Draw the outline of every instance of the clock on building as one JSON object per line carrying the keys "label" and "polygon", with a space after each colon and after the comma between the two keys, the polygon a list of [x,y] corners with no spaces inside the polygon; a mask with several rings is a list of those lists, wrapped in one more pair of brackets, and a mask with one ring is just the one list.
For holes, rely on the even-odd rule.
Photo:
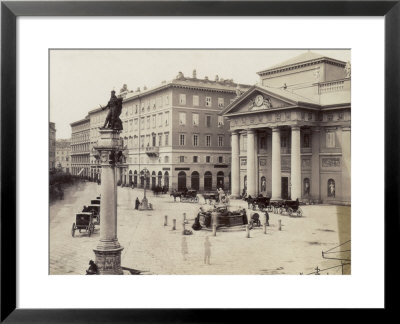
{"label": "clock on building", "polygon": [[255,103],[257,106],[261,106],[263,103],[264,99],[262,95],[257,95],[255,99]]}

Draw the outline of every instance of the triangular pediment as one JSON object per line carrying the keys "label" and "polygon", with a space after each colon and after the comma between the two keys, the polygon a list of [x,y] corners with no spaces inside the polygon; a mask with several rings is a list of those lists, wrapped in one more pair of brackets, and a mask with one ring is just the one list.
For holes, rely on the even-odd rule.
{"label": "triangular pediment", "polygon": [[296,106],[297,102],[291,99],[280,96],[266,89],[254,86],[237,98],[233,103],[228,106],[226,110],[223,114],[226,115],[242,113],[246,113],[256,111],[264,111],[288,107]]}

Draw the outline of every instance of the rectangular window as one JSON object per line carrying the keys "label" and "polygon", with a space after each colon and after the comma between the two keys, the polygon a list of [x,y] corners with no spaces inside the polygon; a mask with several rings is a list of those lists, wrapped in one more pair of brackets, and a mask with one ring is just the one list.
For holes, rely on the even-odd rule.
{"label": "rectangular window", "polygon": [[162,119],[163,115],[161,114],[159,114],[158,117],[158,126],[161,127],[162,127]]}
{"label": "rectangular window", "polygon": [[184,113],[180,112],[179,115],[179,125],[186,125],[186,113]]}
{"label": "rectangular window", "polygon": [[218,116],[218,127],[225,125],[224,124],[224,117],[222,116]]}
{"label": "rectangular window", "polygon": [[194,135],[193,136],[193,146],[198,146],[198,135],[196,134]]}
{"label": "rectangular window", "polygon": [[140,129],[143,130],[145,125],[144,126],[145,120],[143,116],[140,121],[141,124]]}
{"label": "rectangular window", "polygon": [[218,136],[218,146],[221,147],[223,146],[223,136]]}
{"label": "rectangular window", "polygon": [[210,163],[211,159],[211,157],[210,156],[206,156],[206,163]]}
{"label": "rectangular window", "polygon": [[206,97],[205,99],[205,103],[206,107],[211,107],[212,105],[211,97]]}
{"label": "rectangular window", "polygon": [[193,156],[193,163],[198,163],[198,156]]}
{"label": "rectangular window", "polygon": [[165,105],[169,105],[169,95],[166,95],[165,98]]}
{"label": "rectangular window", "polygon": [[206,135],[206,146],[211,146],[211,135]]}
{"label": "rectangular window", "polygon": [[219,156],[218,159],[218,163],[223,163],[223,156]]}
{"label": "rectangular window", "polygon": [[153,115],[152,118],[152,127],[155,128],[156,126],[156,115]]}
{"label": "rectangular window", "polygon": [[211,127],[211,117],[213,116],[207,115],[206,118],[206,127]]}
{"label": "rectangular window", "polygon": [[133,129],[133,120],[130,120],[129,123],[129,131],[131,132]]}
{"label": "rectangular window", "polygon": [[303,146],[304,148],[308,148],[312,147],[310,145],[310,135],[308,134],[304,134],[303,141]]}
{"label": "rectangular window", "polygon": [[260,149],[266,149],[266,137],[264,136],[262,137],[260,137]]}
{"label": "rectangular window", "polygon": [[165,115],[165,125],[168,126],[169,124],[169,112],[166,112]]}
{"label": "rectangular window", "polygon": [[179,144],[180,146],[184,146],[185,144],[185,134],[180,134],[179,137]]}
{"label": "rectangular window", "polygon": [[180,156],[179,159],[180,157],[180,163],[184,163],[184,156]]}
{"label": "rectangular window", "polygon": [[193,126],[198,126],[199,124],[199,114],[194,113],[193,112],[192,117]]}
{"label": "rectangular window", "polygon": [[333,131],[327,131],[326,134],[326,147],[329,148],[335,148],[335,132]]}
{"label": "rectangular window", "polygon": [[165,133],[165,145],[168,146],[169,144],[169,133]]}
{"label": "rectangular window", "polygon": [[186,94],[180,94],[179,99],[179,104],[182,105],[186,105]]}
{"label": "rectangular window", "polygon": [[162,146],[162,134],[160,134],[158,135],[159,139],[158,142],[158,146]]}
{"label": "rectangular window", "polygon": [[146,125],[147,129],[150,128],[150,116],[147,116]]}
{"label": "rectangular window", "polygon": [[224,98],[218,98],[218,108],[223,108],[224,106]]}
{"label": "rectangular window", "polygon": [[138,123],[138,119],[136,118],[134,121],[134,130],[137,130]]}
{"label": "rectangular window", "polygon": [[199,96],[195,95],[193,97],[193,106],[199,106]]}
{"label": "rectangular window", "polygon": [[142,135],[140,139],[140,146],[143,147],[144,147],[144,135]]}

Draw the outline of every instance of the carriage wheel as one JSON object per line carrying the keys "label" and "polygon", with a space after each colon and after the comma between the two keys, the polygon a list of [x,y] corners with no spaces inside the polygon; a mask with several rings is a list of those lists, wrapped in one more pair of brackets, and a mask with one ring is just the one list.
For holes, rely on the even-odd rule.
{"label": "carriage wheel", "polygon": [[75,224],[74,222],[72,226],[71,233],[72,237],[74,237],[75,233]]}
{"label": "carriage wheel", "polygon": [[298,208],[297,212],[297,216],[300,217],[302,216],[302,212],[301,208]]}
{"label": "carriage wheel", "polygon": [[288,211],[289,216],[291,216],[293,212],[293,209],[291,208],[289,208]]}

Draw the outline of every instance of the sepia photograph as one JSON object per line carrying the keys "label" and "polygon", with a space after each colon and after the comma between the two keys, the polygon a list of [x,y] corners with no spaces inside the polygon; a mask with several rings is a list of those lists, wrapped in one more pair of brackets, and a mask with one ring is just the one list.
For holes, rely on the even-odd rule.
{"label": "sepia photograph", "polygon": [[351,50],[341,48],[245,49],[49,49],[49,275],[351,275]]}

